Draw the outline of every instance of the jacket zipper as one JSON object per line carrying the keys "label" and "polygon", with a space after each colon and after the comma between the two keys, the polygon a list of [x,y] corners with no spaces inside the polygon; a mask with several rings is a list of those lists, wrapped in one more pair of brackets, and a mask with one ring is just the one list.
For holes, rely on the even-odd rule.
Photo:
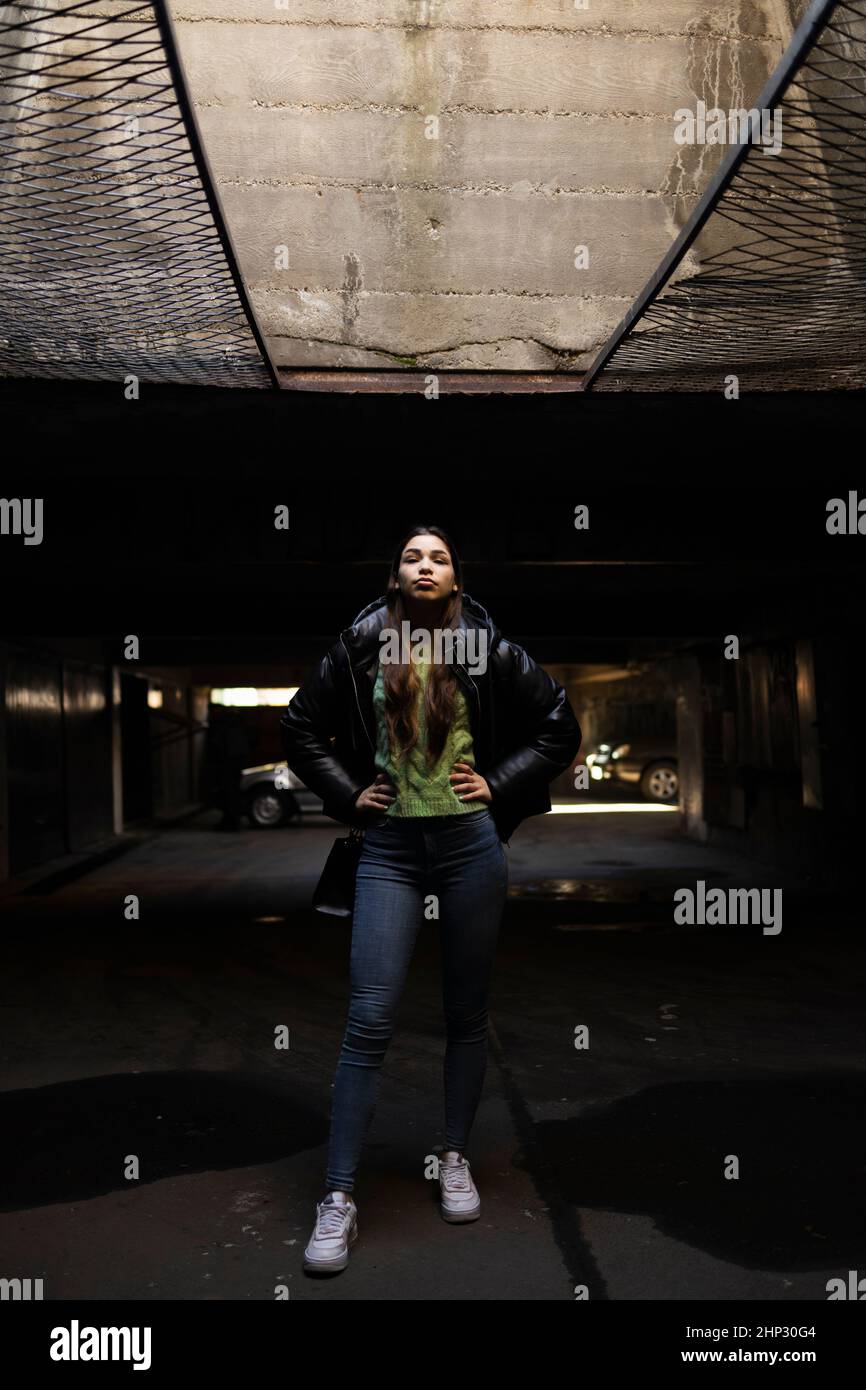
{"label": "jacket zipper", "polygon": [[[478,710],[478,727],[480,732],[481,720],[481,713],[480,696],[475,681],[462,663],[457,663],[465,672],[467,677],[471,683],[475,693]],[[510,847],[510,839],[503,842]]]}
{"label": "jacket zipper", "polygon": [[356,704],[358,709],[359,719],[370,744],[375,757],[376,750],[366,725],[361,707],[356,683],[350,657],[341,632],[340,639],[346,653],[347,659],[355,693]]}
{"label": "jacket zipper", "polygon": [[478,727],[480,732],[481,720],[481,711],[480,698],[477,687],[474,680],[471,676],[466,667],[459,660],[456,664],[464,671],[473,688],[475,694],[478,711]]}

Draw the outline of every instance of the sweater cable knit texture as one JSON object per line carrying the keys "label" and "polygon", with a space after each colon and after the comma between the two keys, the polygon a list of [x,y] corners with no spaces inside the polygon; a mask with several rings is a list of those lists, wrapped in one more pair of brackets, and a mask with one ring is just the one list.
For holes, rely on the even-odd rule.
{"label": "sweater cable knit texture", "polygon": [[421,683],[416,705],[419,727],[419,738],[411,753],[397,761],[392,757],[385,714],[384,666],[379,664],[373,695],[377,734],[376,773],[385,771],[394,783],[396,798],[385,814],[400,817],[433,816],[466,813],[484,809],[487,804],[479,799],[466,802],[460,800],[448,778],[459,760],[474,768],[473,740],[465,697],[459,687],[455,693],[455,716],[441,755],[434,767],[429,770],[426,762],[427,734],[424,710],[424,695],[430,663],[414,661]]}

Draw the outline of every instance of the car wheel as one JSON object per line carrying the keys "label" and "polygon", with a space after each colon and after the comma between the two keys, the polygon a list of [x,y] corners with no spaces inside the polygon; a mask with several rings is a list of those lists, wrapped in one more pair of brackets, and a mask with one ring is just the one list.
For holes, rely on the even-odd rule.
{"label": "car wheel", "polygon": [[275,790],[265,787],[252,793],[248,803],[247,814],[253,828],[266,829],[275,828],[286,824],[292,817],[292,809]]}
{"label": "car wheel", "polygon": [[679,783],[677,767],[673,762],[657,761],[647,766],[643,772],[640,785],[644,798],[650,801],[668,804],[678,801]]}

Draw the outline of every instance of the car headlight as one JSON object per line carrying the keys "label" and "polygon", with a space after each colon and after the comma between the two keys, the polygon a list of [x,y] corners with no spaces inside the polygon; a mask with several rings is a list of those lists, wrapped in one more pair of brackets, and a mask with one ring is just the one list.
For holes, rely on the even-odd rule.
{"label": "car headlight", "polygon": [[611,759],[618,759],[627,756],[630,750],[630,744],[624,743],[615,747],[611,754]]}

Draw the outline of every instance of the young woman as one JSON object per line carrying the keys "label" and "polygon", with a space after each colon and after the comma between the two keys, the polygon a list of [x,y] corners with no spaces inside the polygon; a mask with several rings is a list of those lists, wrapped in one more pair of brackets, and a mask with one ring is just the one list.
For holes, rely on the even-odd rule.
{"label": "young woman", "polygon": [[549,782],[570,766],[580,750],[581,732],[564,689],[518,646],[503,637],[484,609],[463,590],[461,562],[449,537],[437,526],[417,526],[405,535],[392,560],[386,594],[365,607],[290,702],[281,720],[285,760],[305,785],[322,798],[325,815],[366,830],[357,873],[351,944],[351,999],[333,1090],[325,1199],[317,1204],[315,1228],[305,1251],[304,1269],[341,1271],[358,1230],[353,1190],[363,1142],[374,1112],[381,1069],[418,932],[433,893],[442,945],[446,1032],[445,1077],[446,1146],[439,1159],[440,1211],[448,1221],[477,1220],[481,1203],[465,1153],[482,1090],[487,1061],[488,989],[508,880],[505,843],[524,817],[550,810]]}

